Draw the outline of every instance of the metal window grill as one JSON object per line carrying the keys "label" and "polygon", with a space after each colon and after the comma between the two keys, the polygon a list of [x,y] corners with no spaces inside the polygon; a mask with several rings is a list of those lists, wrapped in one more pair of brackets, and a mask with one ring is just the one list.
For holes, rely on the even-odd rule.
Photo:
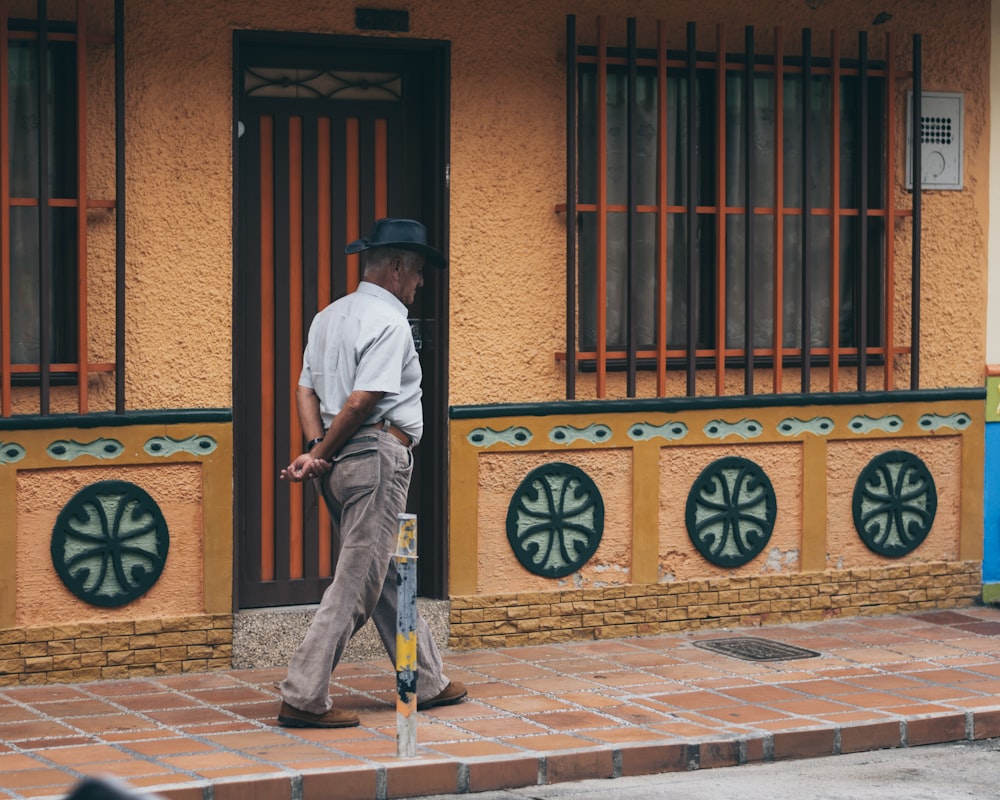
{"label": "metal window grill", "polygon": [[[125,227],[124,98],[124,0],[98,8],[92,24],[87,0],[76,0],[73,19],[62,16],[66,9],[50,15],[47,0],[37,0],[35,19],[15,19],[8,0],[0,0],[0,16],[5,22],[5,35],[0,36],[0,418],[14,414],[15,385],[23,398],[37,385],[37,402],[32,405],[41,416],[51,414],[53,375],[76,385],[76,408],[81,415],[91,412],[90,374],[114,374],[115,413],[125,411],[124,340],[125,275],[124,270]],[[15,363],[12,357],[11,233],[13,209],[37,209],[38,357],[37,363]],[[96,46],[114,48],[114,114],[115,198],[107,200],[88,196],[88,57]],[[115,287],[114,362],[90,360],[92,332],[88,319],[88,211],[95,209],[114,210]],[[23,155],[12,151],[10,104],[10,44],[19,41],[35,42],[38,120],[33,147],[37,150],[37,192],[11,195],[11,165]],[[71,191],[52,191],[53,173],[48,142],[50,125],[47,99],[50,43],[72,42],[75,52],[75,174]],[[53,216],[68,208],[75,218],[74,234],[75,287],[59,286],[53,279],[53,237],[65,232],[53,230]],[[50,344],[52,325],[51,296],[64,291],[75,316],[74,361],[53,363]],[[113,33],[98,32],[105,18],[113,20]],[[90,0],[91,12],[97,4]]]}
{"label": "metal window grill", "polygon": [[[771,55],[757,53],[753,27],[745,28],[744,52],[736,57],[728,51],[724,28],[718,25],[714,52],[697,50],[695,23],[687,23],[685,49],[668,50],[668,25],[658,22],[655,52],[638,50],[636,20],[628,19],[625,46],[610,47],[605,18],[596,19],[596,46],[585,48],[578,43],[576,17],[567,17],[567,202],[565,207],[567,223],[567,349],[565,354],[567,399],[575,399],[578,369],[594,370],[596,397],[607,397],[609,370],[624,368],[626,396],[636,397],[638,369],[655,363],[657,396],[667,396],[667,368],[683,370],[688,397],[697,394],[698,370],[713,365],[715,395],[725,394],[727,365],[742,364],[745,395],[761,390],[757,369],[770,369],[770,392],[788,392],[784,371],[790,364],[799,370],[801,392],[811,392],[813,366],[828,366],[830,392],[842,391],[841,366],[856,363],[855,390],[866,391],[870,363],[883,364],[884,389],[894,389],[895,356],[909,355],[910,389],[919,389],[920,247],[921,187],[913,191],[911,208],[896,207],[897,82],[912,81],[912,120],[920,120],[921,36],[913,36],[911,71],[897,71],[893,36],[887,33],[880,64],[872,64],[866,33],[858,33],[856,56],[844,58],[837,32],[831,33],[828,58],[815,58],[810,29],[803,30],[799,52],[790,56],[781,28],[773,30]],[[755,173],[750,151],[753,146],[754,76],[772,74],[778,104],[786,84],[797,81],[805,103],[815,102],[811,87],[815,76],[830,77],[830,200],[821,206],[810,201],[808,168],[801,168],[801,202],[796,206],[785,205],[786,170],[780,145],[773,148],[773,206],[732,207],[726,196],[726,77],[742,73],[747,133],[741,141],[747,198],[761,177]],[[801,225],[800,317],[797,346],[787,346],[782,313],[773,313],[770,345],[755,346],[751,330],[759,314],[751,291],[744,292],[742,313],[745,329],[742,347],[726,346],[727,219],[738,214],[750,219],[773,217],[774,254],[773,309],[783,309],[789,289],[783,284],[783,228],[792,221]],[[668,73],[683,72],[687,95],[694,98],[699,74],[713,71],[716,107],[714,111],[715,199],[706,206],[692,190],[681,203],[668,204],[667,112]],[[638,70],[655,71],[657,92],[656,203],[637,205],[635,191],[639,170],[636,76]],[[628,83],[626,197],[623,205],[609,202],[607,110],[609,68],[624,71]],[[641,214],[655,215],[655,341],[651,347],[636,336],[637,224]],[[625,347],[609,344],[607,312],[609,218],[614,214],[626,216],[624,288],[626,326]],[[859,152],[851,153],[862,184],[854,205],[845,208],[840,195],[841,157],[838,122],[842,112],[841,77],[856,75],[860,101],[856,104]],[[596,347],[582,347],[579,310],[581,245],[577,222],[582,214],[595,215]],[[670,263],[670,227],[682,219],[689,243],[699,235],[699,219],[714,219],[714,297],[699,296],[700,269],[691,246],[685,264]],[[822,217],[829,226],[829,341],[817,346],[809,333],[817,315],[809,255],[814,229]],[[910,342],[897,342],[896,313],[902,296],[895,268],[895,220],[905,217],[912,218]],[[682,347],[668,345],[668,284],[674,270],[686,270],[686,341]],[[591,69],[595,79],[596,149],[581,153],[577,127],[580,122],[580,73]],[[841,225],[854,219],[858,232],[854,268],[858,272],[852,298],[840,296]],[[870,143],[869,82],[880,77],[883,90],[882,142],[876,153]],[[696,113],[687,113],[686,183],[691,188],[700,180]],[[754,225],[747,224],[743,244],[744,286],[755,285]],[[839,313],[845,302],[855,303],[854,346],[845,346],[839,335]],[[593,202],[581,202],[580,173],[586,159],[595,161],[596,197]],[[699,303],[712,303],[713,346],[698,345]],[[812,143],[808,113],[802,113],[801,136],[802,163],[808,165]],[[866,188],[870,168],[881,162],[880,200],[873,203]],[[783,140],[780,106],[774,110],[776,143]],[[920,148],[913,148],[911,170],[920,175]],[[872,247],[882,254],[879,266],[868,263]],[[878,330],[869,330],[869,310],[874,308]],[[872,233],[868,222],[882,220],[880,231]]]}

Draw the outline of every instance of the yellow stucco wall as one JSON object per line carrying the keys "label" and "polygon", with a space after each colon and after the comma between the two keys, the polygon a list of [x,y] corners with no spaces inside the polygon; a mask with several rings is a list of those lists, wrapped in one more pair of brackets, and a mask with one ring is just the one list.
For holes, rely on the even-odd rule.
{"label": "yellow stucco wall", "polygon": [[[755,25],[758,51],[768,52],[776,23],[783,27],[786,52],[795,54],[803,27],[812,28],[815,56],[828,56],[831,29],[838,30],[844,51],[853,53],[857,30],[868,30],[873,58],[881,57],[885,31],[895,34],[898,69],[907,70],[910,36],[923,34],[923,88],[964,93],[964,191],[925,193],[923,204],[922,387],[979,386],[985,357],[989,27],[988,0],[892,4],[890,22],[876,27],[868,0],[768,0],[739,4],[726,0],[659,0],[479,3],[467,0],[404,3],[412,29],[401,38],[451,42],[448,214],[450,243],[448,405],[551,401],[564,397],[564,369],[554,356],[565,348],[565,218],[555,208],[565,201],[565,14],[577,14],[581,44],[594,43],[594,18],[605,13],[613,41],[622,43],[626,16],[639,19],[639,47],[652,46],[656,20],[667,18],[669,47],[683,48],[687,20],[698,22],[698,49],[714,50],[717,24],[724,22],[727,40],[739,50],[745,24]],[[126,5],[127,248],[126,391],[128,409],[216,408],[233,406],[233,153],[232,42],[235,29],[354,35],[354,3],[287,0],[281,4],[226,0],[129,1]],[[597,558],[573,579],[590,587],[698,578],[718,572],[682,550],[682,492],[702,467],[726,448],[702,441],[697,448],[635,446],[621,433],[611,449],[553,448],[528,453],[493,450],[474,461],[452,424],[450,487],[453,593],[528,591],[543,584],[510,560],[501,523],[515,478],[554,455],[608,479],[608,528]],[[774,439],[735,448],[762,463],[773,477],[781,510],[768,557],[739,574],[817,570],[877,561],[849,538],[837,474],[813,468],[868,458],[883,444],[863,444],[856,452],[811,440]],[[74,475],[105,473],[102,465],[69,468],[61,475],[43,461],[0,472],[0,495],[17,503],[17,529],[0,532],[0,539],[16,557],[0,570],[0,613],[4,626],[40,624],[59,609],[29,565],[42,554],[31,536],[51,530],[51,518]],[[981,452],[966,434],[959,454],[954,440],[933,436],[913,447],[933,463],[933,474],[958,476],[943,488],[939,524],[927,558],[978,560],[982,536],[964,499],[981,497]],[[186,536],[176,552],[201,559],[191,597],[170,594],[170,613],[185,614],[196,599],[208,614],[229,611],[232,586],[232,507],[202,502],[200,520],[186,499],[171,508]],[[91,359],[110,362],[113,355],[113,213],[95,208],[89,232]],[[107,106],[92,103],[89,144],[90,196],[107,199],[114,194]],[[224,458],[205,473],[204,499],[231,498],[231,426],[226,425]],[[110,44],[94,41],[87,58],[97,66],[87,91],[93,101],[111,95]],[[896,205],[909,206],[903,183],[903,83],[897,93]],[[908,284],[909,222],[901,219],[896,227],[897,279]],[[92,407],[109,408],[113,400],[108,376],[91,375]],[[46,471],[39,485],[50,486],[45,513],[26,502],[38,489],[29,479],[34,468]],[[74,409],[75,389],[53,387],[53,411]],[[161,468],[167,484],[190,482],[190,466]],[[16,393],[15,413],[33,412],[37,389]],[[902,292],[896,312],[897,330],[908,327],[908,297]],[[582,399],[594,395],[592,376],[580,375],[577,392]],[[91,19],[92,34],[107,33],[106,8]],[[153,459],[138,456],[125,471],[146,474]],[[624,376],[610,377],[609,396],[625,395]],[[683,395],[682,375],[671,373],[668,394]],[[699,394],[712,394],[712,373],[699,375]],[[638,395],[652,396],[651,375],[641,373]],[[726,393],[739,394],[743,377],[733,372]],[[814,369],[813,388],[827,388],[826,371]],[[907,359],[899,358],[892,368],[905,377]],[[128,435],[140,445],[147,432],[137,428]],[[841,373],[841,389],[851,389],[852,375]],[[786,389],[798,388],[795,377],[786,373]],[[758,383],[764,391],[770,382],[761,370]],[[42,433],[28,437],[45,449]],[[873,369],[869,388],[882,385]]]}
{"label": "yellow stucco wall", "polygon": [[[905,439],[887,441],[835,442],[829,445],[828,478],[829,490],[827,525],[827,566],[831,569],[848,569],[864,565],[958,560],[961,528],[962,476],[962,440],[956,436],[936,436],[929,439]],[[851,511],[851,476],[857,473],[858,464],[866,464],[875,456],[891,450],[904,450],[920,458],[933,476],[937,493],[937,510],[934,522],[934,536],[929,538],[916,550],[899,559],[892,559],[872,553],[858,538]]]}
{"label": "yellow stucco wall", "polygon": [[488,594],[503,593],[516,586],[519,591],[541,591],[580,586],[609,586],[624,585],[631,582],[631,552],[632,508],[631,485],[632,458],[629,449],[607,451],[582,451],[565,454],[559,461],[580,468],[591,477],[602,491],[605,511],[605,531],[597,552],[581,569],[557,580],[530,574],[516,559],[507,538],[506,519],[511,496],[528,472],[553,461],[553,453],[496,453],[482,456],[478,511],[479,525],[478,561],[479,591]]}
{"label": "yellow stucco wall", "polygon": [[[670,47],[683,47],[686,20],[698,22],[698,48],[714,49],[716,23],[725,23],[727,41],[740,46],[745,24],[755,25],[759,51],[767,52],[775,24],[783,26],[787,52],[795,53],[802,26],[812,28],[816,56],[828,53],[830,30],[837,29],[845,51],[852,52],[859,28],[869,32],[873,58],[881,54],[884,31],[894,32],[900,69],[905,69],[911,34],[923,35],[924,89],[965,93],[965,190],[927,193],[924,199],[922,384],[928,388],[978,384],[984,361],[987,201],[989,2],[893,3],[889,23],[873,26],[874,7],[866,0],[821,1],[769,0],[738,5],[726,0],[679,0],[666,7],[659,0],[489,3],[441,0],[401,4],[410,11],[411,37],[451,41],[450,276],[450,404],[552,400],[563,396],[563,369],[554,354],[564,349],[564,220],[554,208],[565,199],[565,14],[577,14],[582,43],[593,43],[595,16],[606,13],[613,39],[622,40],[625,16],[639,18],[639,46],[651,45],[657,19],[667,17]],[[354,3],[289,1],[278,4],[213,0],[161,3],[144,0],[126,3],[127,209],[128,248],[127,395],[130,409],[231,406],[233,248],[232,243],[232,30],[261,29],[355,35]],[[96,210],[94,282],[107,288],[107,214]],[[110,197],[108,154],[95,134],[91,148],[93,194]],[[908,267],[908,221],[897,224],[898,275],[905,284]],[[108,303],[94,299],[94,327],[109,319]],[[94,45],[92,61],[107,63],[109,45]],[[609,395],[625,395],[621,376],[611,377]],[[592,395],[592,376],[580,377],[579,396]],[[108,72],[95,76],[95,94],[108,90]],[[107,336],[98,336],[95,357],[106,358]],[[906,296],[897,314],[898,327],[907,327]],[[648,375],[640,375],[640,396],[652,394]],[[825,387],[824,371],[816,370],[814,385]],[[31,407],[30,391],[20,401],[22,411]],[[895,174],[902,183],[902,146]],[[103,23],[96,11],[92,26],[99,33]],[[738,391],[739,376],[734,375],[728,391]],[[95,393],[109,403],[106,385]],[[899,191],[899,206],[910,200]]]}
{"label": "yellow stucco wall", "polygon": [[[97,624],[164,617],[179,618],[209,614],[226,614],[232,611],[233,537],[232,427],[228,421],[153,421],[147,418],[133,420],[131,425],[112,425],[87,428],[40,428],[32,430],[0,430],[0,445],[14,457],[0,458],[0,507],[11,509],[10,524],[0,527],[0,550],[9,556],[0,563],[0,630],[62,624]],[[58,516],[77,493],[98,482],[112,480],[130,482],[146,492],[159,507],[167,527],[170,544],[163,572],[146,594],[121,607],[102,607],[79,600],[62,582],[54,566],[50,548]]]}
{"label": "yellow stucco wall", "polygon": [[[504,407],[462,409],[451,425],[450,589],[453,596],[524,594],[655,584],[664,586],[717,579],[746,580],[767,576],[864,569],[895,569],[982,559],[982,410],[979,401],[959,398],[933,400],[910,392],[905,401],[782,406],[767,402],[740,408],[711,408],[700,402],[672,409],[621,402],[559,405],[530,414],[504,413]],[[593,556],[578,570],[563,578],[539,577],[520,564],[507,538],[508,508],[520,509],[514,495],[533,469],[551,463],[570,464],[586,472],[602,496],[605,509],[603,537]],[[721,567],[701,555],[688,528],[686,510],[703,470],[732,455],[753,462],[769,478],[775,497],[774,527],[764,549],[738,567]],[[934,483],[936,510],[928,536],[910,552],[885,558],[865,545],[853,519],[853,497],[863,472],[876,456],[900,450],[922,460]],[[530,521],[544,520],[554,501]],[[541,527],[557,536],[558,526]]]}
{"label": "yellow stucco wall", "polygon": [[[801,570],[802,508],[802,482],[803,460],[801,442],[785,444],[744,444],[738,447],[721,445],[695,448],[664,448],[659,455],[660,466],[659,545],[658,582],[727,576],[741,577],[771,573],[797,572]],[[763,553],[744,567],[724,568],[709,563],[692,544],[685,523],[685,512],[691,487],[702,471],[718,459],[733,455],[751,460],[761,467],[770,480],[775,493],[777,514],[771,536]]]}
{"label": "yellow stucco wall", "polygon": [[[16,625],[27,627],[55,624],[71,620],[76,623],[201,614],[205,611],[203,558],[204,538],[202,519],[202,468],[196,464],[132,467],[131,469],[100,467],[58,470],[23,470],[17,474],[17,528],[24,534],[17,537],[16,568],[17,598]],[[103,608],[80,600],[67,588],[52,565],[50,543],[58,514],[78,491],[97,482],[109,480],[126,480],[141,487],[155,499],[169,531],[173,533],[162,574],[148,592],[129,604],[115,608]]]}

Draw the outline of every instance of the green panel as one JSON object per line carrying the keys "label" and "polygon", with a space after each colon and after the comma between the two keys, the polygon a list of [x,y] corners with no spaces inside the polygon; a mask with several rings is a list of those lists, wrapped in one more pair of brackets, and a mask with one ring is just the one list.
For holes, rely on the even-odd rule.
{"label": "green panel", "polygon": [[993,583],[995,584],[987,584],[983,586],[982,599],[985,604],[1000,604],[1000,584]]}
{"label": "green panel", "polygon": [[995,422],[1000,421],[1000,376],[992,376],[987,378],[986,385],[987,389],[986,400],[986,420],[990,422]]}

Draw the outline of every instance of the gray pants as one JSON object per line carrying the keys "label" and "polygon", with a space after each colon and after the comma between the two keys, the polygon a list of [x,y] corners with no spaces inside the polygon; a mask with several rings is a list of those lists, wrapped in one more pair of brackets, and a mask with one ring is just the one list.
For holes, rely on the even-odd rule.
{"label": "gray pants", "polygon": [[[292,707],[319,715],[330,709],[329,679],[353,634],[371,617],[391,661],[395,664],[396,638],[397,574],[392,557],[396,549],[399,513],[404,510],[413,464],[412,452],[388,432],[364,427],[336,455],[332,468],[323,478],[323,494],[330,511],[337,562],[332,584],[328,587],[303,642],[292,657],[286,679],[280,684],[283,697]],[[435,697],[446,687],[440,654],[424,618],[417,616],[418,702]]]}

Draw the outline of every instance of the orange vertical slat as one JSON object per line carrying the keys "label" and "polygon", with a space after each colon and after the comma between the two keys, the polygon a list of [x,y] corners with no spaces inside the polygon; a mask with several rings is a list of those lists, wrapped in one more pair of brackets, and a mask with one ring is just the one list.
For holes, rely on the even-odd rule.
{"label": "orange vertical slat", "polygon": [[[344,155],[345,159],[346,215],[346,241],[350,242],[360,238],[359,206],[360,188],[359,165],[360,161],[359,140],[359,122],[357,118],[346,119],[345,137],[346,143]],[[359,280],[359,256],[355,254],[346,256],[346,279],[347,291],[351,292],[357,287]]]}
{"label": "orange vertical slat", "polygon": [[331,123],[330,118],[318,118],[317,125],[317,227],[318,234],[317,251],[317,311],[323,309],[331,300],[332,271],[331,214],[331,162],[330,143]]}
{"label": "orange vertical slat", "polygon": [[[317,129],[317,228],[318,233],[317,252],[317,312],[331,302],[332,269],[331,216],[332,197],[331,192],[331,122],[329,118],[318,118]],[[330,522],[325,503],[321,498],[318,502],[318,575],[325,577],[332,574]]]}
{"label": "orange vertical slat", "polygon": [[[716,395],[721,396],[725,393],[726,305],[726,203],[726,62],[724,26],[720,23],[717,27],[716,73],[717,117],[717,156],[716,243],[717,260],[716,313]],[[751,224],[748,211],[746,224]],[[747,292],[752,287],[746,287]]]}
{"label": "orange vertical slat", "polygon": [[376,219],[388,217],[388,168],[387,121],[383,119],[377,119],[374,126],[375,148],[374,179],[375,213]]}
{"label": "orange vertical slat", "polygon": [[88,384],[88,365],[89,361],[88,334],[88,316],[87,204],[88,196],[87,171],[87,96],[86,51],[87,46],[85,0],[77,0],[77,188],[77,366],[78,408],[81,415],[89,411]]}
{"label": "orange vertical slat", "polygon": [[[301,355],[303,351],[303,325],[302,302],[303,287],[302,196],[302,117],[294,116],[289,119],[288,172],[289,186],[288,209],[289,244],[288,262],[289,308],[289,384],[291,397],[289,420],[290,447],[289,464],[301,451],[301,427],[294,395],[301,369]],[[289,579],[300,579],[303,575],[303,492],[301,483],[290,483],[289,528]]]}
{"label": "orange vertical slat", "polygon": [[260,339],[260,381],[261,421],[260,462],[260,576],[263,581],[275,579],[274,548],[274,438],[272,432],[274,417],[274,401],[273,388],[275,384],[273,347],[275,320],[272,298],[274,287],[274,241],[273,195],[274,187],[273,160],[273,118],[262,116],[260,120],[260,278],[261,282]]}
{"label": "orange vertical slat", "polygon": [[596,395],[600,399],[606,396],[607,328],[607,236],[606,232],[607,216],[607,112],[606,108],[607,82],[607,32],[604,17],[599,17],[597,21],[598,31],[597,76],[597,198],[596,230],[597,270],[596,314],[597,352]]}
{"label": "orange vertical slat", "polygon": [[782,392],[783,345],[783,270],[784,200],[783,183],[784,171],[783,148],[784,135],[783,114],[783,71],[784,73],[782,32],[780,27],[775,29],[775,54],[774,58],[775,70],[775,140],[774,144],[775,162],[775,261],[773,317],[774,341],[773,392],[778,393]]}
{"label": "orange vertical slat", "polygon": [[[887,391],[893,389],[894,378],[893,371],[894,348],[893,344],[894,328],[894,291],[895,287],[894,262],[895,180],[896,157],[895,152],[896,143],[895,116],[892,112],[895,92],[895,77],[893,39],[891,32],[886,32],[886,101],[885,105],[888,124],[886,124],[886,158],[885,213],[884,217],[885,235],[885,255],[886,263],[884,293],[884,386]],[[919,176],[915,176],[914,180],[919,180]],[[915,137],[920,132],[914,132]]]}
{"label": "orange vertical slat", "polygon": [[658,137],[657,148],[658,170],[657,197],[657,222],[659,230],[657,245],[658,294],[657,335],[657,396],[666,396],[666,363],[668,343],[667,336],[667,312],[668,282],[667,245],[668,218],[667,207],[667,188],[668,184],[667,165],[668,150],[667,145],[668,122],[667,117],[667,64],[666,24],[661,20],[658,24],[657,72],[658,98]]}
{"label": "orange vertical slat", "polygon": [[9,417],[12,413],[11,382],[10,252],[10,196],[9,153],[8,40],[7,36],[8,4],[6,0],[0,0],[0,19],[4,25],[0,38],[0,416]]}
{"label": "orange vertical slat", "polygon": [[830,390],[835,393],[839,388],[839,360],[840,356],[839,325],[840,303],[840,225],[841,221],[840,178],[840,81],[841,65],[838,35],[834,30],[831,35],[831,214],[830,333]]}

